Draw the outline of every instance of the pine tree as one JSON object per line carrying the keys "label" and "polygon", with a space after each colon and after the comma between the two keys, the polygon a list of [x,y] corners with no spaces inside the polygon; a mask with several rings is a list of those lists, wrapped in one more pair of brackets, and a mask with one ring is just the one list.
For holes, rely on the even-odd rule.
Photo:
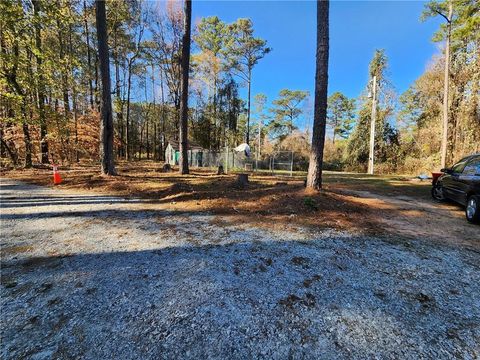
{"label": "pine tree", "polygon": [[100,147],[101,169],[102,174],[107,175],[115,175],[114,157],[113,150],[113,138],[114,134],[111,95],[110,70],[107,24],[105,5],[105,1],[100,0],[96,0],[96,18],[97,34],[99,57],[102,88],[101,116],[100,135]]}
{"label": "pine tree", "polygon": [[315,102],[314,119],[312,137],[312,142],[306,187],[313,190],[320,190],[322,187],[322,177],[323,155],[325,138],[326,126],[328,86],[328,68],[329,46],[329,0],[317,2],[317,38],[316,61],[315,92]]}
{"label": "pine tree", "polygon": [[189,78],[191,34],[191,22],[192,4],[191,0],[184,0],[184,33],[182,41],[182,59],[181,63],[182,67],[182,87],[180,109],[180,125],[179,129],[180,149],[180,156],[179,165],[181,174],[189,174],[188,153],[188,86]]}

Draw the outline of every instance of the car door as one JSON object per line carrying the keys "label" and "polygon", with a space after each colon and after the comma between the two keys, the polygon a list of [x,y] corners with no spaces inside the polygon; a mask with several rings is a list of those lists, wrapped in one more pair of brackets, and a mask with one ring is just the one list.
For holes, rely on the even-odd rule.
{"label": "car door", "polygon": [[480,156],[474,156],[469,160],[464,169],[462,173],[459,177],[459,186],[463,193],[464,205],[467,201],[467,194],[472,192],[477,193],[480,186]]}
{"label": "car door", "polygon": [[445,196],[453,200],[462,204],[465,204],[464,193],[464,184],[461,178],[461,175],[470,158],[470,156],[461,160],[452,167],[445,178],[442,182],[442,186],[445,192]]}

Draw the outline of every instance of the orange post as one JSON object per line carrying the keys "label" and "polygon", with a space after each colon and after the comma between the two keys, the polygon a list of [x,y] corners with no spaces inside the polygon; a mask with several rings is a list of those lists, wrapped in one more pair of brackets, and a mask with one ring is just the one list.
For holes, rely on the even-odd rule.
{"label": "orange post", "polygon": [[60,174],[59,174],[57,165],[53,165],[53,179],[54,185],[56,185],[61,184],[62,180]]}

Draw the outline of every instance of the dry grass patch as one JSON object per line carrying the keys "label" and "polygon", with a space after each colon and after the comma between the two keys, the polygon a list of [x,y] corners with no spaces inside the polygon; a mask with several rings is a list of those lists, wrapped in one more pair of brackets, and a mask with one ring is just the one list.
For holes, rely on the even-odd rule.
{"label": "dry grass patch", "polygon": [[[374,176],[362,174],[325,172],[324,177],[324,190],[319,193],[307,193],[303,185],[304,175],[288,176],[272,176],[266,173],[250,174],[248,187],[239,189],[236,185],[236,174],[219,175],[212,169],[192,169],[190,174],[182,176],[176,172],[162,173],[162,163],[147,161],[126,163],[117,163],[118,176],[109,177],[99,176],[99,165],[85,164],[60,168],[64,182],[57,188],[89,193],[144,199],[149,203],[156,204],[172,210],[191,212],[207,212],[228,217],[229,221],[242,224],[246,223],[273,230],[285,229],[299,226],[314,231],[327,228],[371,235],[391,234],[457,244],[468,244],[478,248],[478,226],[466,224],[458,208],[453,205],[442,205],[431,203],[429,182],[402,176]],[[52,187],[52,170],[39,168],[26,170],[3,169],[0,175],[28,182]]]}

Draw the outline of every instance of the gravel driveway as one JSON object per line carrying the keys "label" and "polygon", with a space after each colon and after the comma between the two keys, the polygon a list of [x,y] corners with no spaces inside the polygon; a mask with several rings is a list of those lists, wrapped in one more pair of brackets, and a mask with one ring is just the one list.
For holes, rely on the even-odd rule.
{"label": "gravel driveway", "polygon": [[254,358],[285,359],[387,358],[478,359],[480,355],[480,252],[463,247],[446,247],[392,238],[380,239],[332,231],[314,233],[291,225],[291,229],[265,230],[201,212],[175,212],[156,203],[63,191],[2,179],[1,186],[1,359],[48,359],[52,358],[115,359],[229,358],[238,359]]}

